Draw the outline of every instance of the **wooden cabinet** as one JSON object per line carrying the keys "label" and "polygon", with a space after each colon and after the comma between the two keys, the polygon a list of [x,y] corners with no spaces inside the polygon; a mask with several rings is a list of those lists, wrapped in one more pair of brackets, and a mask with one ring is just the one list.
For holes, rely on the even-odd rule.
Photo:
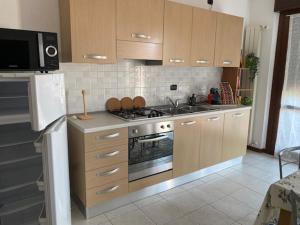
{"label": "wooden cabinet", "polygon": [[116,1],[114,0],[60,0],[61,26],[62,60],[65,61],[77,63],[116,63],[116,57]]}
{"label": "wooden cabinet", "polygon": [[173,174],[175,177],[179,176],[195,171],[199,169],[199,123],[200,122],[198,118],[193,118],[191,119],[179,120],[175,122],[174,139],[173,163]]}
{"label": "wooden cabinet", "polygon": [[72,192],[79,198],[85,207],[92,207],[100,202],[109,200],[115,197],[123,195],[128,192],[128,128],[110,130],[85,134],[70,124],[68,127],[69,148],[70,156],[70,172]]}
{"label": "wooden cabinet", "polygon": [[208,67],[212,67],[214,64],[215,45],[215,41],[217,21],[217,14],[214,12],[198,8],[193,8],[193,25],[192,32],[191,55],[191,63],[190,61],[191,66]]}
{"label": "wooden cabinet", "polygon": [[199,162],[200,168],[205,168],[220,163],[222,160],[223,129],[224,121],[224,115],[222,112],[221,114],[217,114],[209,116],[201,117],[200,122],[200,147]]}
{"label": "wooden cabinet", "polygon": [[249,126],[250,110],[243,110],[245,111],[240,111],[225,113],[224,129],[223,144],[223,149],[222,160],[224,161],[235,158],[236,157],[241,156],[246,154],[247,146],[248,132]]}
{"label": "wooden cabinet", "polygon": [[117,39],[127,41],[145,42],[158,43],[162,43],[163,39],[163,24],[164,4],[164,0],[117,0]]}
{"label": "wooden cabinet", "polygon": [[243,18],[238,17],[219,13],[218,12],[217,21],[216,43],[215,50],[215,66],[220,67],[239,67],[240,63],[241,51],[242,42],[243,26]]}
{"label": "wooden cabinet", "polygon": [[164,28],[164,36],[163,59],[163,65],[169,65],[188,66],[190,63],[190,52],[191,44],[193,8],[190,6],[180,4],[168,1],[166,1],[165,5]]}

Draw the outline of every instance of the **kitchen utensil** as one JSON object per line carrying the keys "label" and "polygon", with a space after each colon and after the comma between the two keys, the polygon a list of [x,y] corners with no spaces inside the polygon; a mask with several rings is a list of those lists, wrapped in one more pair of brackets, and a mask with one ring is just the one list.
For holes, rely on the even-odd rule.
{"label": "kitchen utensil", "polygon": [[222,104],[228,105],[229,104],[235,104],[234,98],[233,96],[233,92],[231,87],[229,83],[227,82],[221,82],[220,84],[221,94]]}
{"label": "kitchen utensil", "polygon": [[195,106],[197,101],[196,102],[197,98],[195,94],[192,94],[192,96],[188,98],[188,104],[191,106]]}
{"label": "kitchen utensil", "polygon": [[87,114],[86,105],[86,91],[84,90],[82,90],[83,102],[84,110],[84,114],[77,117],[81,120],[89,120],[93,119],[93,117]]}
{"label": "kitchen utensil", "polygon": [[124,110],[129,110],[133,109],[133,101],[132,99],[128,97],[125,97],[121,99],[121,108]]}
{"label": "kitchen utensil", "polygon": [[107,100],[106,105],[106,109],[111,112],[114,111],[119,111],[121,108],[121,102],[116,98],[111,98]]}
{"label": "kitchen utensil", "polygon": [[138,96],[133,99],[133,104],[134,108],[138,109],[143,108],[146,106],[146,102],[144,98],[142,96]]}

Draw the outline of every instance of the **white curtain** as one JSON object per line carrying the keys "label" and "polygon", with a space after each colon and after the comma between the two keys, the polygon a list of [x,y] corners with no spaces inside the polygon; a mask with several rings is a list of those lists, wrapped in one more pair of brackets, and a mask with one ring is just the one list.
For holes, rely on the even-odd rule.
{"label": "white curtain", "polygon": [[276,146],[276,152],[288,147],[300,146],[300,14],[292,16],[291,15],[290,26],[289,42],[288,49],[286,67],[285,75],[285,79],[282,96],[280,115],[279,123]]}

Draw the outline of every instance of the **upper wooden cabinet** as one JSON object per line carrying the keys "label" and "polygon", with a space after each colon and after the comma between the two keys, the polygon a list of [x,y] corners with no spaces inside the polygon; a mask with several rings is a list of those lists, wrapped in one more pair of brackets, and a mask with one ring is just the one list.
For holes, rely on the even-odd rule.
{"label": "upper wooden cabinet", "polygon": [[191,119],[179,120],[175,122],[174,139],[173,165],[173,173],[174,177],[179,176],[195,171],[199,169],[199,118],[193,118]]}
{"label": "upper wooden cabinet", "polygon": [[79,63],[116,63],[116,19],[116,0],[60,0],[61,27],[62,59],[64,61]]}
{"label": "upper wooden cabinet", "polygon": [[243,18],[224,14],[218,13],[217,18],[216,46],[215,47],[215,66],[220,67],[239,67],[240,63],[241,49],[242,44],[243,24]]}
{"label": "upper wooden cabinet", "polygon": [[163,43],[163,26],[164,4],[164,0],[117,0],[117,40],[135,41],[140,42]]}
{"label": "upper wooden cabinet", "polygon": [[224,161],[235,158],[235,157],[246,155],[249,124],[250,114],[250,110],[246,110],[244,111],[240,111],[225,113],[224,130],[223,145],[223,149],[222,160]]}
{"label": "upper wooden cabinet", "polygon": [[192,30],[193,8],[189,6],[168,1],[166,1],[165,5],[164,28],[164,36],[163,59],[163,65],[171,65],[188,66],[190,63],[190,54],[191,42]]}
{"label": "upper wooden cabinet", "polygon": [[191,56],[191,66],[213,67],[214,63],[215,45],[215,41],[217,21],[217,13],[198,8],[193,8],[193,24],[192,33]]}

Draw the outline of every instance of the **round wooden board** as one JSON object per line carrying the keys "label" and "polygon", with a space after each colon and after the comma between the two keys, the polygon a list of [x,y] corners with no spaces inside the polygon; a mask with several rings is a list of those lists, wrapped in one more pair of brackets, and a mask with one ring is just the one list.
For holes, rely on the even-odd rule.
{"label": "round wooden board", "polygon": [[107,100],[106,105],[106,109],[109,111],[117,111],[121,109],[121,102],[116,98],[111,98]]}
{"label": "round wooden board", "polygon": [[132,99],[128,97],[125,97],[121,99],[121,108],[124,110],[129,110],[133,109],[133,101]]}
{"label": "round wooden board", "polygon": [[138,96],[133,99],[133,104],[134,108],[140,109],[138,108],[144,108],[146,106],[146,102],[144,98],[142,96]]}

